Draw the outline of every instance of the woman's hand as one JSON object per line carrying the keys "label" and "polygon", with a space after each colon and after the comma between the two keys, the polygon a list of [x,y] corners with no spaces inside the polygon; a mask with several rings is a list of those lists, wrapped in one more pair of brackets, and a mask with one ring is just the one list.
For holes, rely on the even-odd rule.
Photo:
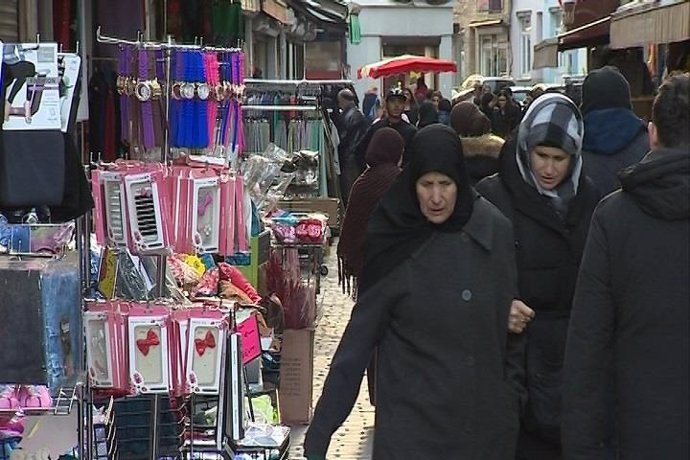
{"label": "woman's hand", "polygon": [[535,312],[522,301],[514,299],[512,303],[509,318],[509,322],[508,326],[511,333],[519,334],[523,332],[527,325],[535,316]]}

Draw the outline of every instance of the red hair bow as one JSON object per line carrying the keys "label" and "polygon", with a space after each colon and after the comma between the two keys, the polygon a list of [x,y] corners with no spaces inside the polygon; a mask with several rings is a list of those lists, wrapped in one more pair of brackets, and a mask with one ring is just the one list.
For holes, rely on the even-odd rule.
{"label": "red hair bow", "polygon": [[145,339],[140,339],[136,341],[137,347],[141,353],[145,356],[147,356],[152,346],[156,346],[160,344],[159,338],[155,331],[150,328]]}
{"label": "red hair bow", "polygon": [[213,333],[209,330],[206,334],[204,339],[195,339],[195,344],[196,350],[199,356],[203,356],[207,348],[211,348],[212,349],[216,347],[216,342]]}

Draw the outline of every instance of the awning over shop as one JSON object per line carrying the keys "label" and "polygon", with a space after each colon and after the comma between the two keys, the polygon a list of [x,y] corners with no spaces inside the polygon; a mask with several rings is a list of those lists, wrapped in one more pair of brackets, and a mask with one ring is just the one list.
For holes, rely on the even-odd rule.
{"label": "awning over shop", "polygon": [[263,12],[283,24],[287,24],[289,19],[288,8],[287,4],[282,0],[262,0],[261,4]]}
{"label": "awning over shop", "polygon": [[493,19],[495,20],[490,20],[471,22],[468,26],[474,28],[479,27],[483,27],[494,26],[503,25],[503,23],[502,19]]}
{"label": "awning over shop", "polygon": [[558,51],[559,41],[558,37],[553,37],[544,40],[538,43],[534,47],[534,60],[533,67],[537,69],[554,67],[558,67]]}
{"label": "awning over shop", "polygon": [[336,28],[347,29],[348,7],[339,1],[329,0],[287,0],[289,4],[294,10],[303,15],[309,20],[314,22],[321,27],[328,28]]}
{"label": "awning over shop", "polygon": [[645,46],[649,44],[670,43],[690,39],[690,1],[686,0],[678,3],[660,6],[656,5],[643,4],[637,7],[618,11],[612,15],[611,24],[610,44],[611,48],[618,49]]}
{"label": "awning over shop", "polygon": [[558,36],[559,43],[558,46],[558,51],[561,51],[599,45],[607,44],[609,41],[610,26],[611,16],[607,16],[569,31]]}

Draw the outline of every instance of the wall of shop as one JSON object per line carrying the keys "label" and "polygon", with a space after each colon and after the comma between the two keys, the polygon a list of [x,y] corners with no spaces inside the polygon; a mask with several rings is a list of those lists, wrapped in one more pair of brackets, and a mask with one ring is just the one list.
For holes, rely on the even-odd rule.
{"label": "wall of shop", "polygon": [[[453,27],[453,2],[442,5],[433,6],[418,0],[408,4],[401,4],[383,0],[368,0],[359,2],[362,8],[359,15],[361,31],[361,43],[347,45],[347,61],[350,68],[350,77],[354,80],[356,89],[360,98],[372,85],[383,89],[383,80],[357,79],[357,71],[361,66],[383,59],[383,43],[387,38],[407,41],[413,47],[414,37],[420,38],[421,42],[429,38],[435,38],[438,42],[436,56],[443,59],[454,60],[452,45]],[[452,73],[438,75],[438,88],[446,97],[450,96],[454,78]]]}

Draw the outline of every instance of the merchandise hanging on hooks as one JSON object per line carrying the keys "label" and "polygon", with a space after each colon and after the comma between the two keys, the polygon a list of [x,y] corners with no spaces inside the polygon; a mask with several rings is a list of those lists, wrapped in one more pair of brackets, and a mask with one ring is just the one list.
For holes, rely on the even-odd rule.
{"label": "merchandise hanging on hooks", "polygon": [[119,45],[117,92],[119,97],[121,134],[122,142],[129,146],[129,158],[146,161],[163,161],[169,158],[217,164],[217,159],[231,165],[242,148],[243,137],[239,103],[243,92],[244,54],[239,49],[197,45],[187,45],[123,40],[102,35],[99,28],[97,32],[97,42]]}

